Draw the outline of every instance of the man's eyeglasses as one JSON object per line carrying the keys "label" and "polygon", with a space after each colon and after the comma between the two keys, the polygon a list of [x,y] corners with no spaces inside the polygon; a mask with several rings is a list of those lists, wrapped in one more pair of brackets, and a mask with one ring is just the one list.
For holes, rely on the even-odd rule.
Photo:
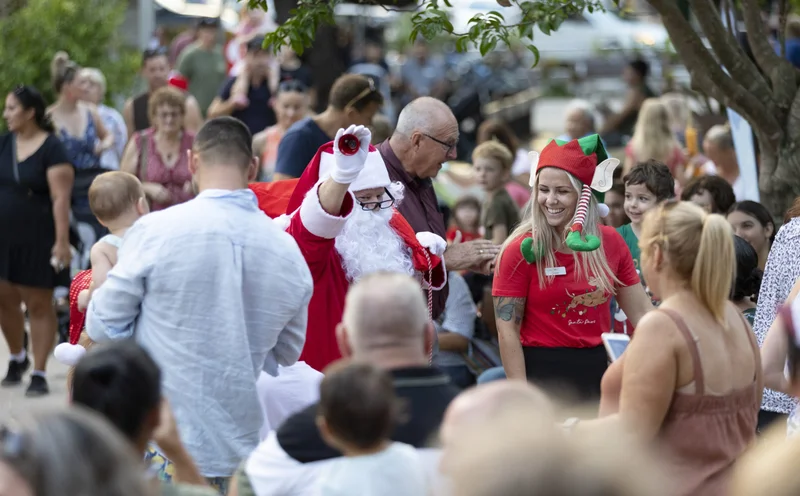
{"label": "man's eyeglasses", "polygon": [[457,145],[457,142],[452,144],[445,142],[426,133],[422,133],[422,135],[443,146],[446,150],[446,155],[450,155]]}
{"label": "man's eyeglasses", "polygon": [[348,103],[344,108],[350,108],[354,107],[357,103],[369,95],[377,92],[373,78],[365,78],[368,82],[368,86],[352,99]]}
{"label": "man's eyeglasses", "polygon": [[382,210],[392,208],[395,203],[395,199],[388,190],[384,188],[384,190],[389,199],[380,201],[372,202],[363,202],[356,200],[364,211],[372,211],[378,208]]}

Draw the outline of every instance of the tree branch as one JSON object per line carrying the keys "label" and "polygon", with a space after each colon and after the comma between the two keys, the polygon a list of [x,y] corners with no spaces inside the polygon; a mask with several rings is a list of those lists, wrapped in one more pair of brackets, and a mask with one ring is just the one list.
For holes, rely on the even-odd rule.
{"label": "tree branch", "polygon": [[771,81],[774,95],[776,102],[782,109],[787,109],[791,106],[798,88],[796,80],[796,70],[789,62],[778,55],[768,40],[768,34],[765,28],[765,24],[762,18],[759,0],[741,0],[743,18],[747,32],[747,38],[756,61],[759,66]]}
{"label": "tree branch", "polygon": [[770,138],[770,146],[777,146],[783,134],[782,127],[776,114],[767,112],[766,106],[723,71],[719,63],[705,47],[687,19],[683,17],[675,2],[671,0],[649,0],[650,5],[658,11],[676,49],[694,80],[703,87],[710,90],[709,94],[727,106],[731,107],[746,118],[755,127],[759,127],[762,133]]}
{"label": "tree branch", "polygon": [[755,96],[767,107],[767,111],[773,112],[778,110],[766,81],[759,71],[757,67],[749,58],[733,35],[724,28],[721,15],[711,0],[691,0],[692,9],[715,54],[719,57],[720,62],[727,68],[732,78]]}

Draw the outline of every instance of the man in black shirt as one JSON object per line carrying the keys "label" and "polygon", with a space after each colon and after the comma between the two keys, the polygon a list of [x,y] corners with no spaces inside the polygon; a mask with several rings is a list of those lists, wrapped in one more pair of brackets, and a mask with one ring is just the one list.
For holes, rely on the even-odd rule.
{"label": "man in black shirt", "polygon": [[254,135],[277,123],[275,114],[270,103],[272,96],[270,88],[270,65],[272,58],[271,54],[263,48],[264,37],[257,37],[247,43],[247,50],[244,68],[240,75],[228,79],[223,86],[218,97],[213,100],[208,110],[208,117],[231,116],[240,120],[249,128],[250,132]]}
{"label": "man in black shirt", "polygon": [[[396,427],[391,440],[410,444],[418,448],[426,448],[438,430],[447,407],[459,391],[449,380],[447,375],[429,365],[430,352],[435,333],[427,315],[427,305],[416,281],[402,274],[377,273],[366,276],[351,287],[347,297],[342,323],[336,331],[343,357],[386,369],[393,377],[396,394],[405,404],[405,421]],[[236,476],[240,494],[290,494],[301,493],[314,484],[317,472],[327,461],[342,455],[325,444],[316,427],[316,404],[291,416],[256,449]]]}

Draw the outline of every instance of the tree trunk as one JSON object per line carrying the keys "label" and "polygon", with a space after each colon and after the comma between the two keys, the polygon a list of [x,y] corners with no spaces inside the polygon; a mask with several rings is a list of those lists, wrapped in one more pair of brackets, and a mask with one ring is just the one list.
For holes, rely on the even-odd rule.
{"label": "tree trunk", "polygon": [[[800,156],[797,152],[799,143],[787,142],[780,147],[776,154],[767,149],[762,148],[759,162],[760,166],[759,185],[761,203],[769,210],[778,225],[782,224],[785,213],[796,197],[800,196]],[[793,130],[787,130],[788,134]]]}

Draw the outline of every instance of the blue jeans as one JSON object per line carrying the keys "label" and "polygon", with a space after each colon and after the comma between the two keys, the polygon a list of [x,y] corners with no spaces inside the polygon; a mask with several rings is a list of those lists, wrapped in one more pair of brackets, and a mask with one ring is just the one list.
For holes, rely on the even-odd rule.
{"label": "blue jeans", "polygon": [[502,380],[506,379],[506,375],[502,366],[495,367],[485,370],[477,379],[477,384],[482,384],[499,380]]}

